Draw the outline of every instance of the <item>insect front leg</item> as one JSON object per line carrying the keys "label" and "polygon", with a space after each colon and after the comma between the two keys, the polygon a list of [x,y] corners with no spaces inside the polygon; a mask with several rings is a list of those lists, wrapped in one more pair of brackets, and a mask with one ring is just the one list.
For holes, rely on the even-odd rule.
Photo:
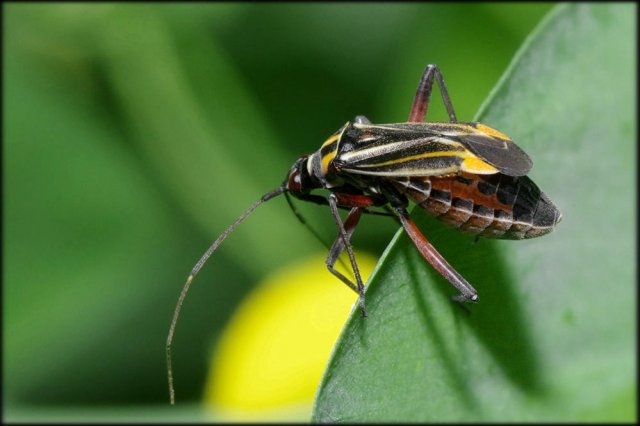
{"label": "insect front leg", "polygon": [[426,238],[420,231],[410,217],[405,207],[394,207],[395,210],[404,228],[423,257],[445,278],[461,293],[453,297],[454,301],[477,302],[479,298],[476,290],[446,261],[429,242]]}
{"label": "insect front leg", "polygon": [[432,89],[434,76],[437,79],[443,101],[448,113],[451,122],[457,122],[456,116],[449,96],[441,73],[437,65],[429,64],[425,69],[418,86],[409,117],[408,122],[420,122],[424,121],[427,111]]}
{"label": "insect front leg", "polygon": [[[358,285],[355,284],[341,273],[334,268],[334,266],[340,255],[343,251],[345,246],[341,234],[339,234],[331,247],[327,258],[325,262],[329,271],[344,283],[361,296],[363,296],[362,292]],[[361,216],[362,209],[357,207],[353,207],[343,225],[344,227],[347,239],[349,241]]]}
{"label": "insect front leg", "polygon": [[[326,261],[327,266],[330,272],[359,294],[359,302],[362,313],[366,318],[366,313],[364,301],[364,286],[355,258],[352,247],[349,240],[360,218],[362,207],[353,206],[344,224],[338,212],[338,197],[335,193],[331,193],[328,198],[329,203],[334,219],[339,230],[339,234],[330,251]],[[345,247],[346,248],[356,281],[356,285],[332,267]]]}

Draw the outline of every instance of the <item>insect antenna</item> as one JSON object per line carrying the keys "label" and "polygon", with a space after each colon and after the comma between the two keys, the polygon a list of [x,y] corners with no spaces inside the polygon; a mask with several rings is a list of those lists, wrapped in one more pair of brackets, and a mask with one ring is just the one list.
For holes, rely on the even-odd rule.
{"label": "insect antenna", "polygon": [[184,285],[175,308],[166,343],[166,350],[167,372],[170,401],[171,405],[175,404],[175,392],[173,382],[172,357],[172,344],[174,332],[181,308],[190,286],[193,280],[208,259],[217,249],[230,233],[252,212],[260,205],[269,200],[288,191],[285,187],[281,186],[263,195],[260,199],[255,202],[222,233],[212,244],[199,260],[193,268]]}

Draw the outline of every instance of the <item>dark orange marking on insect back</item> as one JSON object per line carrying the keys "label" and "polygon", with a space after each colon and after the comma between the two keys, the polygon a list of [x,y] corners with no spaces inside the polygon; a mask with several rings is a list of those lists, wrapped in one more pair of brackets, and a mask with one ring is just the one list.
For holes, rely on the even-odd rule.
{"label": "dark orange marking on insect back", "polygon": [[431,178],[432,188],[451,192],[452,198],[458,198],[470,200],[475,204],[498,210],[511,211],[513,206],[500,202],[495,194],[491,195],[486,195],[479,191],[477,186],[481,179],[479,176],[471,175],[462,175],[464,178],[471,179],[472,183],[468,184],[463,183],[455,177],[439,178]]}

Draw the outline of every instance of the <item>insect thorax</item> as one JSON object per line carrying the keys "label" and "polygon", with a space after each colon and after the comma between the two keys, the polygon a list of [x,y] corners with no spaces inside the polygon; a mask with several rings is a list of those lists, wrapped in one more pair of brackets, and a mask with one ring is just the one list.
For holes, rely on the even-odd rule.
{"label": "insect thorax", "polygon": [[327,139],[317,151],[308,158],[307,166],[307,170],[310,176],[321,184],[321,187],[330,188],[342,185],[342,182],[339,178],[332,173],[332,163],[336,156],[341,145],[341,141],[345,130],[352,124],[348,122]]}

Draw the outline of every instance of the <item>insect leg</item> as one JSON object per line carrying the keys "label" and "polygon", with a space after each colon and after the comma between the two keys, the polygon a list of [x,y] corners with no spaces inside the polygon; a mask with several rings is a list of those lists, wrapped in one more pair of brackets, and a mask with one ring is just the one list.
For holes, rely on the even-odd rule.
{"label": "insect leg", "polygon": [[[342,238],[338,236],[330,248],[320,236],[308,223],[295,206],[290,198],[288,193],[285,194],[286,199],[294,214],[299,220],[329,252],[329,254],[325,262],[329,271],[358,294],[361,294],[357,286],[333,267],[338,260],[345,268],[349,268],[344,261],[345,260],[338,258],[344,249]],[[376,215],[390,216],[397,220],[397,216],[387,208],[387,212],[370,211],[363,207],[352,207],[348,217],[344,225],[349,240],[359,220],[362,213]],[[338,200],[340,204],[341,197],[345,202],[350,197],[369,198],[365,196],[355,196],[343,194],[337,194]],[[317,202],[321,204],[328,205],[327,199],[319,196],[311,196],[316,197],[308,201]],[[371,205],[371,202],[364,202],[364,205]],[[348,208],[339,204],[339,208]],[[307,200],[308,193],[303,199]],[[323,202],[318,201],[323,199]]]}
{"label": "insect leg", "polygon": [[476,290],[446,261],[429,242],[426,238],[420,231],[410,217],[405,207],[394,207],[395,210],[404,228],[423,257],[445,278],[461,293],[453,298],[457,301],[475,302],[479,299]]}
{"label": "insect leg", "polygon": [[[351,245],[349,241],[350,236],[360,216],[360,208],[354,207],[351,211],[347,220],[351,219],[352,223],[348,223],[350,229],[350,233],[347,232],[338,211],[337,196],[333,193],[328,196],[329,203],[334,219],[339,230],[338,239],[341,239],[347,251],[357,284],[356,290],[359,295],[359,303],[363,316],[366,316],[364,301],[364,287]],[[336,259],[342,250],[337,239],[329,253],[327,265],[329,266],[329,262],[334,254]],[[353,289],[353,284],[341,274],[335,274],[336,271],[331,268],[328,269]]]}
{"label": "insect leg", "polygon": [[[397,219],[396,214],[388,209],[387,202],[384,198],[365,195],[350,194],[342,193],[336,193],[338,208],[343,209],[349,209],[353,207],[362,207],[362,213],[381,216],[388,216]],[[308,194],[299,195],[295,196],[302,200],[325,206],[329,205],[327,198],[318,195]],[[299,212],[293,205],[287,193],[285,193],[288,202],[294,213],[305,226],[306,222]],[[367,209],[370,207],[382,207],[383,205],[387,212],[376,211]]]}
{"label": "insect leg", "polygon": [[[341,273],[334,268],[334,266],[340,255],[344,249],[344,242],[339,234],[332,246],[329,250],[329,254],[325,262],[329,271],[358,294],[361,295],[360,288]],[[362,209],[357,207],[353,207],[344,223],[344,228],[349,241],[361,216]]]}
{"label": "insect leg", "polygon": [[448,113],[451,122],[457,122],[455,113],[449,96],[441,73],[437,65],[429,64],[426,68],[420,80],[412,106],[408,122],[420,122],[424,121],[427,111],[432,89],[434,76],[437,79],[443,101]]}

